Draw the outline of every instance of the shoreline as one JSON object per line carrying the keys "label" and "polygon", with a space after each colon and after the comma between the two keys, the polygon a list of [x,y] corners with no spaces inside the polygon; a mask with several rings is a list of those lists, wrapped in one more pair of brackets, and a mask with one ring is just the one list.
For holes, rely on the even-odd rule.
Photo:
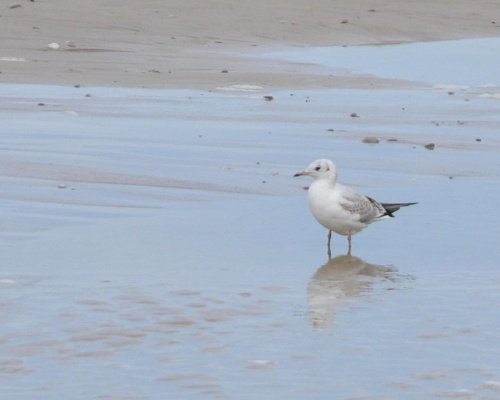
{"label": "shoreline", "polygon": [[[353,2],[341,0],[333,4],[328,0],[298,1],[290,8],[285,0],[274,2],[240,0],[237,4],[228,4],[221,0],[210,0],[202,10],[195,0],[172,1],[167,4],[160,0],[152,0],[146,7],[131,0],[113,1],[105,5],[96,0],[68,5],[61,1],[24,3],[15,9],[4,7],[0,19],[7,33],[0,44],[0,78],[3,83],[13,83],[125,87],[206,89],[242,84],[261,86],[266,90],[285,89],[344,87],[398,87],[409,83],[374,77],[332,75],[331,71],[316,65],[267,59],[258,55],[277,50],[325,46],[378,45],[491,37],[500,37],[500,16],[491,11],[490,2],[482,0],[473,4],[448,0],[438,4],[401,4],[396,0]],[[47,50],[49,43],[58,43],[59,50]]]}

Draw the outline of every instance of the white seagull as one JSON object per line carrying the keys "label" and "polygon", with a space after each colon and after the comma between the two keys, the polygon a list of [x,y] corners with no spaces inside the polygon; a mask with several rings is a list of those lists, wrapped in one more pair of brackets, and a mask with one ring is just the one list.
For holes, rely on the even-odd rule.
{"label": "white seagull", "polygon": [[403,207],[413,205],[418,203],[396,203],[392,204],[380,203],[373,199],[359,193],[348,187],[337,182],[337,170],[335,164],[327,159],[318,159],[310,164],[304,171],[296,173],[293,177],[304,176],[311,176],[314,180],[308,191],[309,208],[317,221],[329,230],[328,239],[328,253],[331,258],[330,244],[332,231],[348,237],[348,254],[351,254],[351,235],[356,234],[373,222],[388,218],[394,217],[393,213]]}

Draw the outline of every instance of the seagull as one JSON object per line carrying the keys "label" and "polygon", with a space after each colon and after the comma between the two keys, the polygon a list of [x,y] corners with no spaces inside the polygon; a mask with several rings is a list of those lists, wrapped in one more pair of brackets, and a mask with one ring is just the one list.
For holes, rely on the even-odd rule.
{"label": "seagull", "polygon": [[316,220],[323,226],[329,230],[328,239],[328,254],[331,258],[331,250],[330,246],[332,231],[340,235],[348,236],[348,255],[351,255],[351,236],[361,231],[373,222],[394,217],[393,213],[403,207],[413,205],[418,203],[380,203],[370,197],[363,195],[344,185],[337,182],[337,169],[334,163],[327,159],[318,159],[310,164],[304,171],[296,173],[293,177],[308,176],[314,179],[308,191],[308,197],[309,207]]}

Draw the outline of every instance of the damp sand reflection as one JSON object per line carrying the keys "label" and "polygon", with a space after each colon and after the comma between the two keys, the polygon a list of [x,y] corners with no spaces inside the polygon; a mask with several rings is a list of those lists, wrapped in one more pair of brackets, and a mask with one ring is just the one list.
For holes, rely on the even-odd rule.
{"label": "damp sand reflection", "polygon": [[336,306],[341,303],[350,299],[360,298],[368,293],[370,289],[377,281],[384,280],[394,281],[396,271],[394,267],[371,264],[357,257],[349,255],[343,255],[328,260],[328,262],[318,269],[311,279],[308,285],[309,320],[311,325],[316,329],[323,329],[333,324],[334,320]]}

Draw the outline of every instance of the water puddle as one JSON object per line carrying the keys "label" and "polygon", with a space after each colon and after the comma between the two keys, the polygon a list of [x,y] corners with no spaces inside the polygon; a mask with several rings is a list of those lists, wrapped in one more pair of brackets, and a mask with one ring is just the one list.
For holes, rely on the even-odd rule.
{"label": "water puddle", "polygon": [[486,39],[454,40],[438,42],[424,42],[407,44],[333,47],[320,47],[272,53],[267,56],[295,62],[315,64],[326,67],[338,74],[345,75],[374,75],[378,77],[420,82],[432,85],[443,84],[458,86],[500,86],[500,78],[498,73],[500,38],[488,38]]}

